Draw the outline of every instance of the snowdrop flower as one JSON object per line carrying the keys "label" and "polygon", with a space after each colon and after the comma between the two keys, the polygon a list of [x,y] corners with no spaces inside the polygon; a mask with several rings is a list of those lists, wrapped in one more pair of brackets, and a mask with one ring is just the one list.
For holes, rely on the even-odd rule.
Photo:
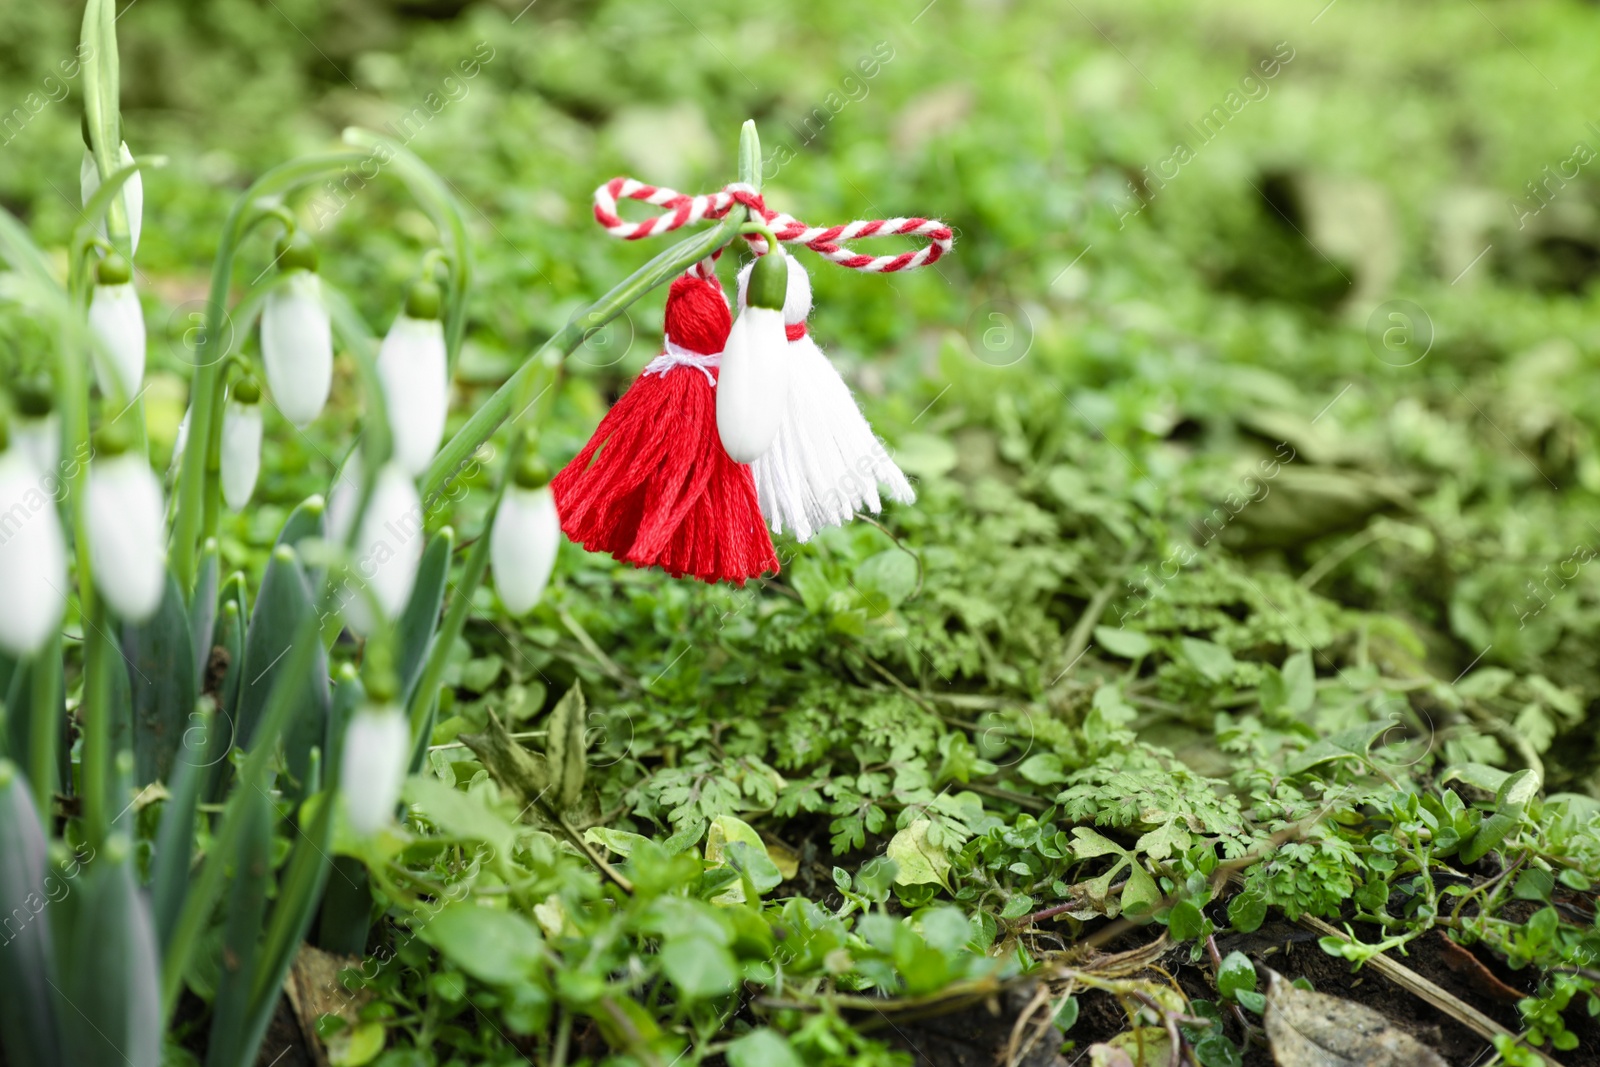
{"label": "snowdrop flower", "polygon": [[93,361],[100,389],[106,396],[119,396],[125,404],[138,395],[144,372],[146,353],[146,331],[140,303],[131,281],[131,268],[126,259],[114,252],[102,258],[96,269],[97,279],[89,309],[88,322],[101,344]]}
{"label": "snowdrop flower", "polygon": [[438,286],[427,279],[415,283],[408,294],[404,311],[397,318],[380,346],[377,367],[383,388],[395,459],[413,476],[421,475],[432,461],[442,438],[450,398],[446,347],[440,314],[441,296]]}
{"label": "snowdrop flower", "polygon": [[[423,517],[421,500],[410,477],[397,462],[391,461],[378,472],[372,495],[351,549],[350,588],[344,607],[347,622],[356,633],[369,634],[377,627],[369,599],[374,600],[386,619],[396,619],[409,600],[423,551]],[[359,465],[353,479],[349,477],[354,459],[333,491],[328,514],[329,533],[336,538],[349,532],[360,484]]]}
{"label": "snowdrop flower", "polygon": [[17,408],[17,418],[11,429],[11,442],[14,449],[31,461],[39,474],[57,474],[60,455],[61,433],[59,417],[53,407],[53,399],[46,385],[24,381],[17,384],[13,390]]}
{"label": "snowdrop flower", "polygon": [[303,427],[315,419],[325,406],[331,387],[333,354],[330,317],[322,297],[315,245],[300,232],[278,243],[278,263],[284,277],[266,298],[261,314],[260,343],[267,380],[279,409],[296,426]]}
{"label": "snowdrop flower", "polygon": [[536,458],[520,465],[498,508],[490,534],[490,556],[496,588],[503,603],[514,616],[524,614],[540,601],[553,569],[561,538],[560,522],[554,498],[548,483],[548,470]]}
{"label": "snowdrop flower", "polygon": [[766,453],[773,443],[786,410],[788,390],[787,338],[782,310],[787,292],[787,257],[778,246],[755,262],[748,287],[748,305],[734,322],[722,355],[716,394],[717,427],[724,449],[735,462],[750,463]]}
{"label": "snowdrop flower", "polygon": [[396,704],[366,704],[356,712],[347,726],[342,751],[340,775],[340,790],[351,826],[363,836],[374,833],[392,822],[411,758],[411,738],[408,718]]}
{"label": "snowdrop flower", "polygon": [[66,600],[67,577],[65,543],[53,498],[43,490],[35,462],[17,447],[7,447],[5,425],[0,422],[0,589],[5,590],[5,603],[0,606],[0,649],[17,658],[36,654],[62,621]]}
{"label": "snowdrop flower", "polygon": [[[141,229],[143,198],[142,175],[135,171],[123,185],[121,193],[129,230],[130,251],[136,255]],[[80,189],[82,201],[86,205],[100,187],[101,182],[99,172],[90,149],[86,147],[80,169]],[[120,167],[133,164],[134,158],[124,141],[120,147]],[[104,220],[99,223],[100,237],[106,237]]]}
{"label": "snowdrop flower", "polygon": [[153,616],[161,602],[165,586],[164,507],[161,484],[142,455],[128,449],[128,439],[115,429],[106,429],[96,436],[96,454],[90,471],[86,499],[89,554],[95,583],[114,612],[128,622],[141,623]]}
{"label": "snowdrop flower", "polygon": [[250,500],[259,475],[263,429],[259,383],[252,377],[245,377],[234,383],[224,412],[221,430],[221,481],[224,500],[229,508],[237,512],[243,510]]}

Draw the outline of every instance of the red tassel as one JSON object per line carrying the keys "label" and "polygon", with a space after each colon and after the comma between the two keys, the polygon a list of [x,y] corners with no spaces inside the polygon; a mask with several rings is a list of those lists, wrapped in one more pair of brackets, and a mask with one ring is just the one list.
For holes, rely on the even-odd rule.
{"label": "red tassel", "polygon": [[551,482],[565,534],[574,542],[641,567],[658,566],[677,578],[687,574],[705,582],[732,581],[739,584],[780,568],[760,510],[750,468],[727,457],[717,432],[714,383],[716,363],[731,329],[731,316],[719,283],[687,273],[671,283],[665,313],[665,333],[672,350],[649,366],[606,415],[586,446]]}

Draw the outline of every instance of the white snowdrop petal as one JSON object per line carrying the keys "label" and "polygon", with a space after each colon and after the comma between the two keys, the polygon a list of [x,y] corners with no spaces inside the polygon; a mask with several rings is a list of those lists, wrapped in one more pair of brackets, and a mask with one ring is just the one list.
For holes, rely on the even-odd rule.
{"label": "white snowdrop petal", "polygon": [[718,378],[716,407],[718,431],[725,450],[735,462],[749,463],[766,453],[774,441],[788,402],[789,371],[783,314],[775,309],[747,308],[735,319],[723,354]]}
{"label": "white snowdrop petal", "polygon": [[[913,489],[863,415],[857,401],[835,367],[808,334],[788,344],[789,387],[786,405],[772,446],[750,464],[761,510],[774,532],[789,533],[804,542],[826,527],[841,525],[863,511],[877,513],[881,508],[880,485],[889,499],[908,504],[916,499]],[[812,290],[801,263],[790,256],[784,319],[789,324],[802,324],[812,308]],[[741,308],[745,302],[751,263],[738,276]]]}
{"label": "white snowdrop petal", "polygon": [[141,305],[132,283],[95,286],[88,315],[89,325],[101,342],[102,351],[97,351],[93,362],[102,393],[113,395],[113,380],[124,401],[130,401],[139,393],[144,371],[146,355],[146,332]]}
{"label": "white snowdrop petal", "polygon": [[514,485],[508,489],[496,515],[490,534],[490,557],[496,589],[508,610],[515,615],[523,615],[539,602],[548,583],[558,553],[561,536],[560,522],[552,491],[546,486],[532,490]]}
{"label": "white snowdrop petal", "polygon": [[[128,222],[131,253],[137,253],[142,225],[143,194],[141,173],[136,172],[124,183],[121,194]],[[80,190],[82,201],[86,206],[100,186],[99,172],[91,153],[86,146],[80,168]],[[119,154],[121,165],[133,164],[134,159],[127,144],[122,142]],[[98,225],[98,233],[103,238],[107,235],[103,218]]]}
{"label": "white snowdrop petal", "polygon": [[362,707],[351,719],[344,737],[340,767],[340,790],[350,824],[359,834],[371,834],[390,824],[399,801],[411,755],[409,720],[400,708],[391,705]]}
{"label": "white snowdrop petal", "polygon": [[449,401],[446,346],[441,322],[434,319],[414,319],[402,314],[398,317],[379,348],[378,364],[393,441],[395,459],[413,476],[422,474],[434,458],[443,434]]}
{"label": "white snowdrop petal", "polygon": [[295,270],[266,297],[261,314],[261,350],[268,383],[277,406],[293,424],[303,427],[315,419],[325,406],[331,388],[333,357],[331,322],[322,297],[319,276],[306,270]]}
{"label": "white snowdrop petal", "polygon": [[148,620],[160,606],[165,582],[164,507],[160,482],[142,457],[130,452],[95,462],[91,468],[86,500],[90,557],[95,583],[117,615],[134,624]]}
{"label": "white snowdrop petal", "polygon": [[240,511],[247,507],[259,475],[263,432],[263,419],[260,404],[245,404],[230,400],[225,409],[221,431],[221,480],[224,500],[231,510]]}
{"label": "white snowdrop petal", "polygon": [[[54,474],[59,478],[60,443],[61,435],[59,416],[53,411],[41,417],[17,417],[11,428],[12,446],[25,458],[29,460],[40,474]],[[46,489],[54,489],[51,483]]]}
{"label": "white snowdrop petal", "polygon": [[[423,551],[423,518],[421,500],[409,475],[392,460],[379,472],[370,501],[352,551],[352,582],[368,590],[386,619],[393,620],[401,613],[410,597]],[[345,616],[353,631],[369,635],[376,625],[366,593],[346,597]]]}
{"label": "white snowdrop petal", "polygon": [[5,603],[0,606],[0,648],[12,656],[28,656],[38,651],[60,624],[65,609],[67,582],[65,544],[54,501],[41,482],[41,475],[30,459],[14,448],[0,454],[0,590],[5,590]]}

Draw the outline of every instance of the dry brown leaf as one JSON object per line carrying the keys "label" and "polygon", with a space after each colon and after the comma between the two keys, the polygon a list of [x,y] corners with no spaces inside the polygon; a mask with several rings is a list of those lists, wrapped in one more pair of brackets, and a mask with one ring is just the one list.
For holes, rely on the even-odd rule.
{"label": "dry brown leaf", "polygon": [[1275,974],[1271,976],[1265,1012],[1265,1027],[1278,1067],[1450,1067],[1443,1058],[1394,1025],[1383,1014],[1358,1003],[1323,994],[1301,990]]}
{"label": "dry brown leaf", "polygon": [[336,955],[302,943],[285,982],[285,987],[306,1043],[321,1067],[328,1065],[327,1052],[317,1034],[316,1023],[321,1016],[331,1014],[340,1016],[353,1026],[358,1022],[358,1012],[374,995],[370,989],[347,990],[338,980],[342,970],[361,967],[360,957]]}

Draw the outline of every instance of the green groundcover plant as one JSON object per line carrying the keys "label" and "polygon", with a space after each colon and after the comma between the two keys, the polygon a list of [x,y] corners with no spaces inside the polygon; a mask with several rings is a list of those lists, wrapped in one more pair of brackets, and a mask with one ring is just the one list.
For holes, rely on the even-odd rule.
{"label": "green groundcover plant", "polygon": [[[959,449],[931,433],[908,435],[898,459],[921,481],[919,506],[785,551],[783,578],[763,589],[688,588],[580,560],[559,596],[542,599],[549,553],[510,560],[527,582],[487,587],[499,510],[515,505],[534,530],[551,446],[545,432],[562,361],[636,300],[740,236],[749,221],[740,209],[658,256],[555,331],[445,440],[444,384],[460,371],[474,256],[454,188],[390,135],[351,129],[341,147],[267,169],[236,201],[218,238],[211,286],[193,335],[185,441],[165,482],[148,461],[138,263],[143,179],[160,165],[123,145],[113,8],[90,0],[83,19],[84,209],[62,270],[10,214],[0,214],[7,311],[26,323],[29,354],[7,368],[0,489],[4,727],[0,783],[0,1045],[10,1065],[254,1064],[290,975],[316,950],[333,962],[337,994],[311,1012],[332,1063],[902,1064],[919,1019],[1026,991],[1004,1053],[1083,1044],[1079,1004],[1109,996],[1145,1062],[1237,1063],[1267,1039],[1273,977],[1216,942],[1280,920],[1325,919],[1320,951],[1362,967],[1440,936],[1489,950],[1528,986],[1491,1040],[1505,1063],[1557,1061],[1600,1007],[1592,887],[1600,877],[1600,801],[1544,781],[1585,718],[1576,686],[1495,666],[1435,679],[1414,626],[1208,546],[1317,460],[1293,431],[1266,436],[1243,482],[1196,527],[1182,508],[1128,489],[1141,462],[1180,485],[1182,461],[1157,450],[1099,450],[1061,427],[1058,402],[1001,398]],[[382,340],[323,270],[309,227],[327,178],[354,170],[405,190],[434,231]],[[359,367],[360,413],[330,492],[303,500],[244,570],[224,574],[225,509],[247,509],[262,463],[265,395],[295,424],[320,416],[335,342]],[[1156,942],[1206,975],[1203,991],[1105,965],[1083,949],[1104,931]],[[1403,545],[1442,538],[1477,520],[1437,509],[1377,535]],[[762,149],[747,125],[737,178],[760,189]],[[1103,422],[1114,439],[1139,439],[1109,398]],[[256,230],[274,239],[269,255],[247,262]],[[1470,602],[1440,609],[1475,633]],[[474,520],[459,542],[447,515]]]}

